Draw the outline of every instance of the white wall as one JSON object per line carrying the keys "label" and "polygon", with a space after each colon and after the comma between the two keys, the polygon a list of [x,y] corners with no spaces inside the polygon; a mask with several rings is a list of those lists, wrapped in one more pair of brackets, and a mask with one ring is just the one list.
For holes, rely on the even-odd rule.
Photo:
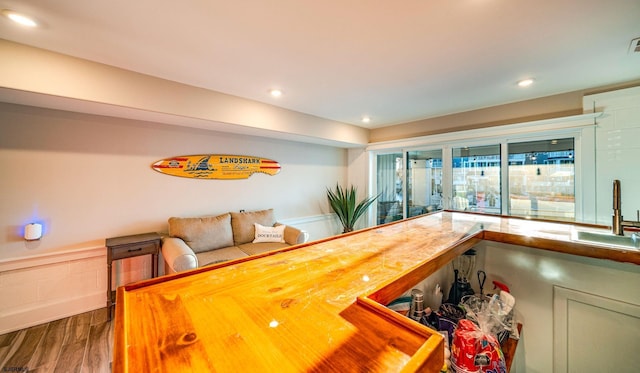
{"label": "white wall", "polygon": [[595,105],[596,111],[604,111],[605,115],[598,119],[596,130],[596,161],[595,168],[596,172],[597,224],[611,225],[612,203],[612,183],[615,178],[621,181],[622,212],[626,220],[637,220],[636,211],[640,209],[640,196],[637,192],[640,185],[640,172],[637,172],[640,155],[640,87],[635,87],[621,90],[585,96],[583,101],[585,110],[591,110]]}
{"label": "white wall", "polygon": [[[372,192],[371,186],[369,182],[369,153],[363,148],[352,148],[348,150],[347,161],[348,166],[347,181],[343,186],[354,185],[357,189],[358,201],[369,197]],[[371,208],[367,213],[356,222],[355,229],[359,229],[375,225],[375,214],[373,214]],[[375,208],[375,203],[373,205]]]}
{"label": "white wall", "polygon": [[[106,259],[105,238],[167,229],[167,219],[171,216],[196,216],[230,211],[274,208],[277,220],[298,225],[310,233],[312,240],[341,232],[329,216],[325,187],[347,181],[347,151],[341,148],[231,134],[158,124],[0,103],[0,228],[0,298],[6,300],[0,306],[0,332],[104,306],[106,301]],[[208,153],[251,155],[275,159],[283,168],[275,177],[257,173],[245,180],[199,180],[175,177],[157,173],[149,167],[152,163],[168,156]],[[120,261],[116,278],[123,283],[148,275],[147,257],[128,262]],[[22,238],[23,225],[33,220],[44,223],[44,236],[39,242],[25,242]],[[20,320],[20,326],[15,316],[28,310],[35,316],[33,320]],[[85,270],[86,276],[78,278],[78,267]],[[73,304],[73,309],[55,306],[65,303]]]}
{"label": "white wall", "polygon": [[[118,235],[165,230],[167,217],[222,213],[230,210],[274,208],[278,219],[288,219],[328,213],[324,187],[346,180],[346,149],[206,131],[5,104],[0,104],[0,167],[2,184],[0,225],[7,227],[7,234],[0,236],[0,259],[51,251]],[[274,176],[256,174],[245,180],[199,180],[168,176],[152,170],[150,166],[154,161],[171,156],[204,153],[237,154],[254,155],[274,159],[282,165],[282,171]],[[45,235],[38,247],[30,248],[22,240],[20,232],[22,225],[32,220],[42,220],[45,226]]]}

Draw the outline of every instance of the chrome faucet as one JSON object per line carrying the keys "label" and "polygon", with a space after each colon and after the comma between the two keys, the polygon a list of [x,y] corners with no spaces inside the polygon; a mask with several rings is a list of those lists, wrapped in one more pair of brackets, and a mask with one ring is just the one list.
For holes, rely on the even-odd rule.
{"label": "chrome faucet", "polygon": [[624,227],[627,226],[632,227],[636,227],[640,228],[640,210],[637,211],[637,221],[624,221],[621,211],[621,195],[620,180],[613,180],[613,204],[612,227],[612,234],[623,236],[624,234]]}

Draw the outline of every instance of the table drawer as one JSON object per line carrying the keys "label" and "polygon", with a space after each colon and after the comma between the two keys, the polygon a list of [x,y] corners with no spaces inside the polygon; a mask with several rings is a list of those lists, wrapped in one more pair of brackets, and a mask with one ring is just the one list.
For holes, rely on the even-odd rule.
{"label": "table drawer", "polygon": [[159,249],[157,241],[153,241],[149,242],[143,242],[132,244],[111,247],[111,252],[112,260],[127,258],[141,255],[152,254],[157,254]]}

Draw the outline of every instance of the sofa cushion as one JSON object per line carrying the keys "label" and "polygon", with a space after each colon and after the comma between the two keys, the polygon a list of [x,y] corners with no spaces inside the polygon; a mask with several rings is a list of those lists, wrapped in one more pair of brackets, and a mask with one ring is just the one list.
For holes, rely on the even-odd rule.
{"label": "sofa cushion", "polygon": [[245,244],[253,241],[255,237],[255,233],[254,222],[266,226],[271,227],[275,225],[275,220],[272,208],[267,210],[263,210],[250,212],[231,212],[231,224],[233,231],[233,240],[235,245]]}
{"label": "sofa cushion", "polygon": [[276,242],[283,243],[285,242],[284,238],[284,234],[285,226],[283,225],[272,227],[268,227],[261,225],[257,223],[254,223],[255,235],[255,239],[251,242],[255,243]]}
{"label": "sofa cushion", "polygon": [[264,253],[269,251],[276,250],[289,247],[288,243],[282,243],[269,242],[265,243],[250,243],[242,244],[237,247],[246,254],[252,256],[250,255],[255,255]]}
{"label": "sofa cushion", "polygon": [[216,216],[189,218],[183,218],[171,217],[169,220],[169,236],[181,238],[195,253],[233,246],[233,234],[231,228],[231,215],[227,213],[222,215]]}
{"label": "sofa cushion", "polygon": [[215,250],[198,253],[196,254],[198,261],[200,267],[217,263],[245,257],[249,256],[234,245],[229,247],[222,248]]}

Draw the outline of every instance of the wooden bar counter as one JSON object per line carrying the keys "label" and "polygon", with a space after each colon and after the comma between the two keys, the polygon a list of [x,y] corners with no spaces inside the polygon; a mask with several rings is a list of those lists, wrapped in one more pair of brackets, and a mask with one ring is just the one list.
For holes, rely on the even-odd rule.
{"label": "wooden bar counter", "polygon": [[273,372],[438,372],[443,364],[443,341],[441,336],[420,324],[389,310],[384,306],[462,253],[484,239],[592,257],[640,264],[640,252],[609,249],[571,241],[571,232],[577,230],[604,230],[604,227],[534,221],[512,218],[445,211],[372,228],[261,255],[140,282],[118,288],[117,296],[113,372],[237,372],[250,371]]}

